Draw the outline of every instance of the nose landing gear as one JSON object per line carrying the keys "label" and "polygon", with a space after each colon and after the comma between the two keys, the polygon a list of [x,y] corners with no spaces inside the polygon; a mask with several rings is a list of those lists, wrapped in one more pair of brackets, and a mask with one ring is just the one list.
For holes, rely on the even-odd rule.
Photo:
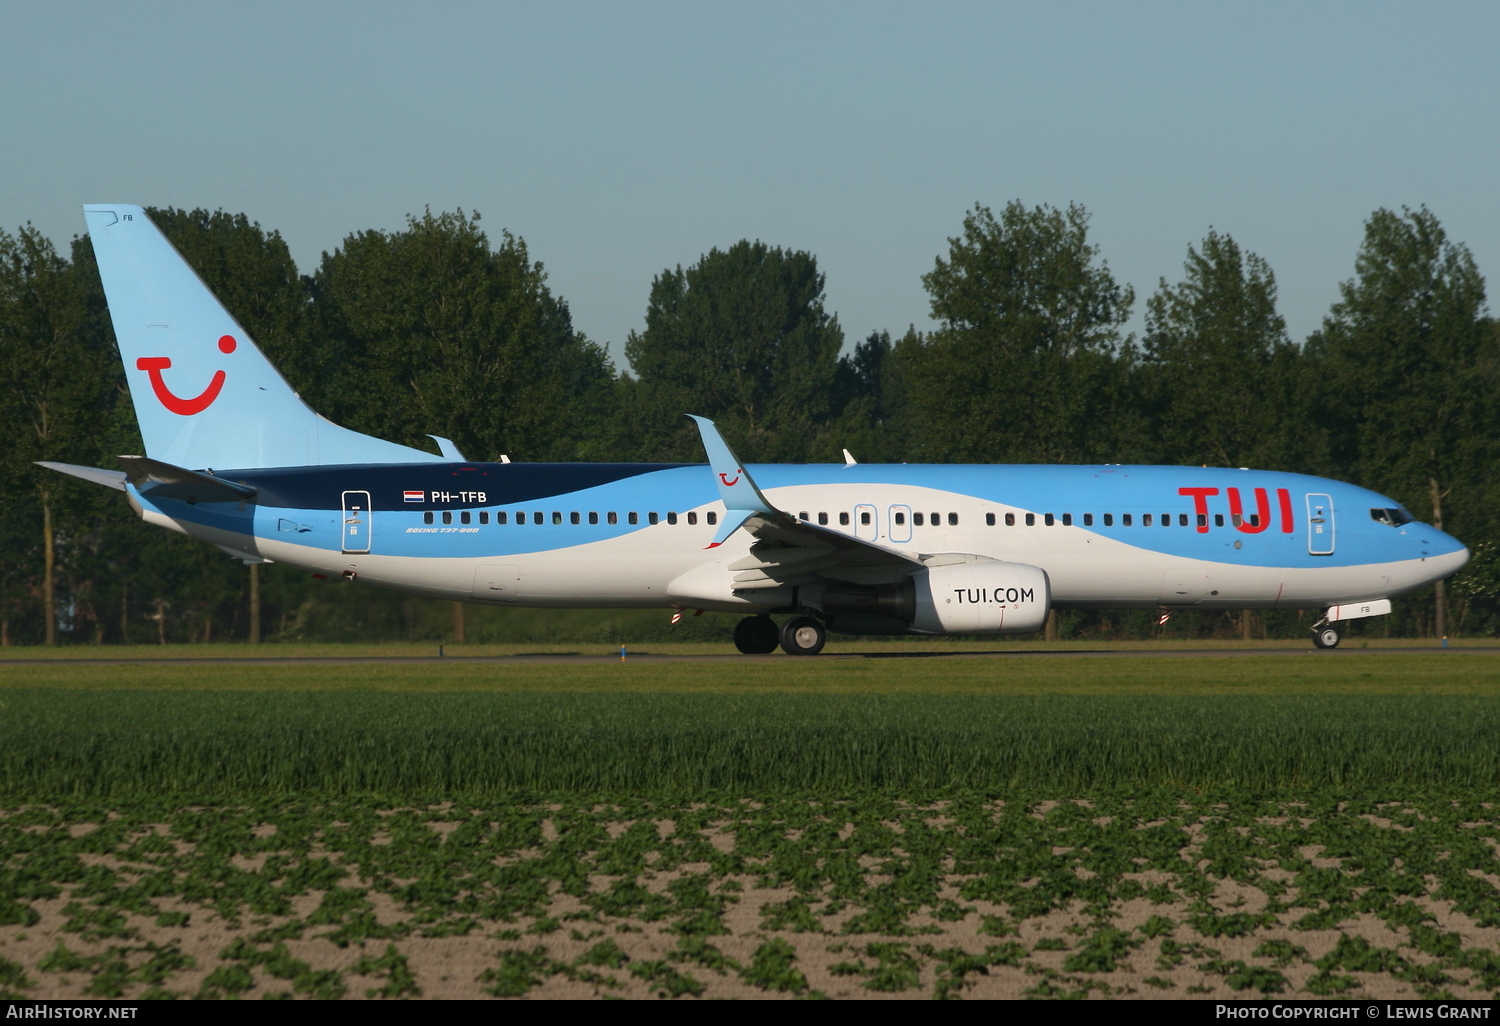
{"label": "nose landing gear", "polygon": [[734,643],[739,652],[746,654],[769,654],[776,649],[779,639],[779,631],[773,620],[768,616],[747,616],[736,625],[734,632]]}
{"label": "nose landing gear", "polygon": [[1326,622],[1313,626],[1312,631],[1312,640],[1315,647],[1322,649],[1332,649],[1337,647],[1341,640],[1341,633],[1335,624]]}

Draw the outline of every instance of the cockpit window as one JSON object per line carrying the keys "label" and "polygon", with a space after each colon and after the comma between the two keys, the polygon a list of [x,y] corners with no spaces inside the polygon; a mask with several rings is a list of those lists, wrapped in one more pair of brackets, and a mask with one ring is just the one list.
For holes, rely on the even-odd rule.
{"label": "cockpit window", "polygon": [[1394,527],[1399,527],[1405,524],[1413,522],[1415,518],[1405,510],[1401,508],[1371,508],[1370,513],[1373,520]]}

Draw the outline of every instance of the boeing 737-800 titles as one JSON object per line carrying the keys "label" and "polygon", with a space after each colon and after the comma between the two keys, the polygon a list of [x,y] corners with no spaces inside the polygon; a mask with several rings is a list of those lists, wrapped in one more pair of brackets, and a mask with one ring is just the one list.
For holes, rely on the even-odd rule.
{"label": "boeing 737-800 titles", "polygon": [[1007,634],[1039,631],[1052,607],[1317,608],[1314,644],[1334,647],[1343,620],[1389,613],[1393,597],[1447,577],[1467,562],[1461,542],[1413,518],[1388,497],[1352,485],[1290,473],[1214,468],[1129,466],[743,465],[710,420],[696,417],[709,462],[705,465],[470,462],[445,438],[439,456],[340,428],[308,408],[139,207],[110,203],[84,209],[147,455],[121,457],[122,471],[48,462],[47,467],[120,489],[144,520],[213,544],[247,562],[279,562],[321,575],[462,601],[549,607],[655,607],[744,613],[734,638],[741,652],[816,654],[830,631],[853,634]]}

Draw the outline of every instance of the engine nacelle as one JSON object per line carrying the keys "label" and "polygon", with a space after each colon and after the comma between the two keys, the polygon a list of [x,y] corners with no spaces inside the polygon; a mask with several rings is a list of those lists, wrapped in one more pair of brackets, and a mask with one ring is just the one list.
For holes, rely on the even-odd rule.
{"label": "engine nacelle", "polygon": [[1023,564],[979,559],[972,562],[961,562],[931,567],[915,576],[915,614],[910,625],[914,631],[935,634],[999,633],[1004,634],[1031,633],[1043,629],[1050,607],[1050,585],[1046,572],[1039,567]]}

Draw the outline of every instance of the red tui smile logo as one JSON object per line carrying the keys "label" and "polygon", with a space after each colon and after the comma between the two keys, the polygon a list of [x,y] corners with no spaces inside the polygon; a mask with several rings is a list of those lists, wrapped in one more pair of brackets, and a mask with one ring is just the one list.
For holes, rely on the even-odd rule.
{"label": "red tui smile logo", "polygon": [[[175,414],[186,416],[196,415],[209,407],[218,397],[226,379],[226,372],[221,369],[216,371],[207,387],[198,396],[185,399],[174,394],[164,381],[161,371],[172,367],[171,357],[142,357],[137,360],[137,369],[147,372],[154,393],[163,406]],[[233,353],[237,347],[236,339],[229,335],[224,335],[217,341],[220,352],[227,354]]]}

